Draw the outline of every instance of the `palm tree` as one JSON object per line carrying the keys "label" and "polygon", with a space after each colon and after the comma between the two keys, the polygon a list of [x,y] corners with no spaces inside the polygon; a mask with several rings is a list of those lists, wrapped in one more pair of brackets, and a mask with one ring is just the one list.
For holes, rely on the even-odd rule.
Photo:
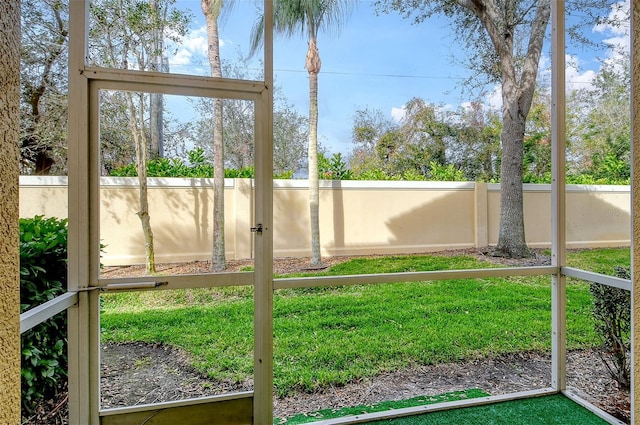
{"label": "palm tree", "polygon": [[[312,256],[311,265],[318,268],[322,263],[320,251],[319,218],[319,187],[317,130],[318,124],[318,77],[321,67],[321,61],[317,46],[317,38],[320,30],[331,31],[339,30],[350,12],[353,2],[349,0],[275,0],[273,8],[274,18],[274,31],[290,37],[299,32],[308,38],[308,48],[305,65],[309,75],[309,129],[308,142],[309,196]],[[256,51],[262,40],[264,32],[264,19],[262,16],[253,28],[251,52]]]}
{"label": "palm tree", "polygon": [[[224,173],[223,110],[222,99],[216,98],[213,102],[213,118],[214,124],[213,128],[214,174],[214,199],[213,218],[214,222],[213,237],[213,249],[211,265],[211,271],[223,271],[226,267],[224,231]],[[223,6],[223,0],[201,0],[201,7],[206,19],[208,43],[208,54],[212,77],[222,77],[220,52],[218,20]]]}

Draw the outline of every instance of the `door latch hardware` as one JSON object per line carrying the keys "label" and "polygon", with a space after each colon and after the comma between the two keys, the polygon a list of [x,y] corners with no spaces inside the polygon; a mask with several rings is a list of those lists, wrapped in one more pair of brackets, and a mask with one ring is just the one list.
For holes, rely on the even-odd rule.
{"label": "door latch hardware", "polygon": [[257,233],[261,234],[263,230],[263,227],[261,223],[259,223],[254,227],[252,227],[250,228],[251,232]]}

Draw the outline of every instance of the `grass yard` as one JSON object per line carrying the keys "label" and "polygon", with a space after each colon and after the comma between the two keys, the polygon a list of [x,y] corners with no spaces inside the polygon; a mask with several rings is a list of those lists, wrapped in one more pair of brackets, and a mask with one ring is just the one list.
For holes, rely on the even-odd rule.
{"label": "grass yard", "polygon": [[[274,329],[275,383],[279,395],[343,383],[416,364],[430,364],[519,351],[549,351],[551,342],[551,278],[546,276],[420,282],[276,291],[274,298]],[[241,381],[252,374],[253,318],[253,294],[251,288],[219,288],[112,294],[103,295],[101,299],[102,341],[107,342],[143,341],[177,346],[191,354],[196,368],[214,379]],[[471,257],[396,256],[392,257],[355,259],[336,266],[320,275],[332,275],[430,270],[482,268],[495,266]],[[570,280],[567,289],[568,334],[569,348],[589,347],[596,343],[591,316],[591,298],[587,283]],[[615,266],[630,264],[628,248],[571,252],[568,262],[573,266],[610,274]]]}

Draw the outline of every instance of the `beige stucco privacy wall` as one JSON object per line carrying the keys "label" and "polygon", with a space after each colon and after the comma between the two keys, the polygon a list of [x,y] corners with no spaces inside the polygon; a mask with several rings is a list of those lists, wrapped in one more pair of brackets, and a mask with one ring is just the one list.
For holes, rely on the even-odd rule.
{"label": "beige stucco privacy wall", "polygon": [[[447,249],[485,246],[497,243],[499,219],[499,185],[461,182],[335,181],[321,181],[320,192],[321,243],[324,256],[426,252]],[[149,206],[158,262],[175,262],[209,259],[211,250],[213,192],[210,179],[149,178]],[[628,186],[567,186],[567,238],[569,247],[621,246],[630,244],[630,195]],[[135,178],[101,178],[100,207],[101,240],[104,247],[101,261],[105,266],[144,263],[144,243],[137,212],[138,193]],[[310,256],[308,194],[307,180],[276,180],[274,184],[274,256]],[[225,239],[228,259],[251,259],[253,251],[250,228],[254,225],[252,179],[226,179],[225,184]],[[67,217],[66,178],[22,176],[20,193],[20,216],[25,217],[38,215]],[[550,247],[550,185],[525,185],[525,218],[528,243],[535,247]]]}
{"label": "beige stucco privacy wall", "polygon": [[[596,185],[566,185],[566,232],[567,248],[580,248],[626,246],[630,244],[630,186]],[[524,202],[525,232],[528,244],[532,247],[549,247],[551,239],[551,186],[542,184],[524,184]],[[489,245],[496,245],[498,239],[500,204],[500,184],[495,184],[487,184],[488,224]]]}

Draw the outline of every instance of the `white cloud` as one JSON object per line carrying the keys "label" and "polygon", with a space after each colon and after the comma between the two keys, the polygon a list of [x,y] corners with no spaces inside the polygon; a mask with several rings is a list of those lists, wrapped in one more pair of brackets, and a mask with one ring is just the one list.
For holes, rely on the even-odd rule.
{"label": "white cloud", "polygon": [[189,65],[192,61],[192,53],[186,49],[182,48],[177,50],[174,55],[169,58],[169,62],[170,66],[180,66]]}
{"label": "white cloud", "polygon": [[[204,25],[199,28],[192,30],[176,47],[175,54],[169,58],[170,65],[177,66],[199,65],[208,58],[208,39],[206,31],[206,25]],[[221,38],[220,41],[220,47],[222,48],[226,44]]]}
{"label": "white cloud", "polygon": [[501,85],[496,85],[486,97],[486,103],[490,108],[498,111],[502,110],[502,90]]}
{"label": "white cloud", "polygon": [[[407,113],[406,104],[401,107],[391,107],[391,116],[393,120],[397,123],[399,123],[405,119]],[[436,112],[442,112],[450,110],[454,110],[454,105],[447,103],[448,104],[434,105]],[[430,102],[425,102],[428,103]]]}
{"label": "white cloud", "polygon": [[603,39],[603,42],[610,46],[606,59],[604,59],[605,64],[609,65],[613,70],[617,70],[621,73],[626,71],[621,68],[625,62],[619,59],[623,56],[629,56],[631,47],[630,44],[630,0],[625,0],[612,5],[608,18],[611,23],[599,25],[594,27],[594,32],[598,32],[606,36],[611,34],[611,37]]}
{"label": "white cloud", "polygon": [[[609,22],[618,22],[618,25],[606,24],[598,25],[593,28],[594,32],[602,34],[605,36],[611,35],[612,36],[601,41],[612,47],[607,54],[607,58],[604,62],[615,62],[621,51],[628,52],[630,47],[629,27],[628,12],[629,14],[630,0],[625,0],[612,5],[608,18]],[[590,69],[583,70],[584,63],[578,56],[566,55],[565,58],[566,67],[565,71],[567,92],[570,92],[582,89],[588,89],[592,88],[594,79],[596,77],[598,70]],[[551,76],[551,60],[548,56],[544,55],[540,59],[539,76],[540,81],[546,81],[550,86]],[[502,104],[494,91],[493,101],[488,101],[492,104]]]}
{"label": "white cloud", "polygon": [[[208,50],[208,39],[206,29],[206,25],[201,26],[201,27],[190,32],[187,38],[183,41],[182,45],[187,49],[192,52],[207,56]],[[221,46],[224,44],[222,40],[219,41]]]}
{"label": "white cloud", "polygon": [[565,73],[566,89],[570,92],[591,87],[596,74],[595,70],[587,70],[580,73],[579,65],[580,61],[578,56],[566,55],[565,60],[566,66]]}
{"label": "white cloud", "polygon": [[397,107],[392,107],[391,110],[391,115],[392,119],[396,122],[401,122],[404,118],[406,114],[406,108],[403,104],[403,106],[399,108]]}
{"label": "white cloud", "polygon": [[596,25],[593,30],[598,33],[606,35],[612,36],[602,41],[612,47],[612,55],[617,55],[619,51],[630,52],[630,0],[625,0],[612,5],[606,24]]}
{"label": "white cloud", "polygon": [[609,33],[621,36],[629,34],[629,20],[630,0],[626,0],[614,4],[611,6],[611,10],[608,17],[608,22],[619,22],[621,25],[613,25],[609,23],[601,24],[595,26],[593,31],[603,33]]}
{"label": "white cloud", "polygon": [[589,89],[593,87],[593,82],[596,75],[596,72],[592,70],[588,70],[582,73],[578,73],[574,68],[567,68],[566,73],[566,85],[567,91],[571,92],[576,91],[582,89]]}

